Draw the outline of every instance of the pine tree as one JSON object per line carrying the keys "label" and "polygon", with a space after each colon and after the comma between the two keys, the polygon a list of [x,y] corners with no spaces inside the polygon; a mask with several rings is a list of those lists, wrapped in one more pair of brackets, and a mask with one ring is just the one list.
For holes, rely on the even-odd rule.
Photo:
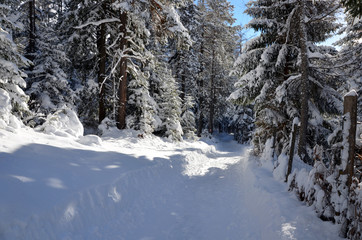
{"label": "pine tree", "polygon": [[201,67],[198,78],[199,86],[198,90],[199,92],[198,108],[199,112],[199,119],[198,136],[202,132],[204,120],[203,116],[208,115],[208,132],[212,134],[216,125],[221,124],[222,106],[226,99],[225,89],[227,89],[231,81],[229,74],[234,58],[234,52],[236,44],[236,35],[237,27],[233,27],[234,19],[232,15],[233,6],[228,1],[205,0],[207,1],[199,1],[199,6],[202,16],[201,33],[202,37],[200,49],[200,60]]}
{"label": "pine tree", "polygon": [[31,6],[37,8],[39,13],[35,17],[39,20],[35,23],[37,32],[31,42],[34,46],[27,48],[29,49],[36,48],[36,53],[27,53],[33,56],[33,66],[27,70],[28,77],[27,80],[28,87],[26,92],[30,97],[30,109],[34,111],[37,115],[46,115],[54,112],[63,107],[74,108],[75,96],[69,85],[68,78],[63,69],[69,61],[64,50],[63,44],[58,37],[58,32],[56,31],[58,19],[53,16],[52,12],[55,12],[52,5],[47,4],[39,0],[36,5]]}
{"label": "pine tree", "polygon": [[105,116],[110,116],[110,109],[112,109],[112,101],[108,101],[113,92],[113,83],[114,79],[110,77],[109,64],[107,64],[107,57],[109,53],[103,51],[106,49],[105,36],[117,28],[115,21],[118,21],[110,9],[110,1],[91,1],[76,0],[72,1],[66,1],[63,7],[63,13],[60,17],[59,26],[64,44],[66,47],[65,51],[70,63],[65,71],[69,78],[73,89],[80,100],[76,103],[78,114],[87,131],[91,129],[92,132],[96,131],[98,123],[102,121]]}
{"label": "pine tree", "polygon": [[130,73],[132,76],[128,86],[129,90],[129,99],[128,101],[130,114],[129,112],[126,119],[127,127],[131,129],[140,130],[142,133],[149,134],[153,133],[157,126],[161,124],[155,116],[157,109],[157,105],[154,100],[150,95],[149,90],[149,81],[148,83],[149,74],[142,72],[135,68],[130,68]]}
{"label": "pine tree", "polygon": [[[169,61],[179,87],[180,93],[180,97],[182,101],[182,127],[185,134],[186,138],[194,138],[194,129],[196,129],[196,121],[194,112],[197,112],[198,106],[196,103],[199,93],[197,83],[197,76],[200,70],[200,65],[199,61],[200,57],[200,45],[201,41],[200,26],[200,13],[196,5],[191,1],[187,5],[179,9],[180,18],[182,23],[188,31],[193,42],[193,43],[190,47],[177,46],[177,42],[173,40],[169,48],[172,55]],[[190,102],[194,100],[194,103]]]}
{"label": "pine tree", "polygon": [[[291,119],[301,116],[301,100],[305,95],[309,107],[304,116],[309,116],[309,121],[306,138],[308,146],[313,146],[313,142],[323,141],[320,135],[325,134],[325,122],[322,115],[336,113],[341,110],[341,100],[335,86],[334,78],[323,76],[323,62],[331,52],[322,47],[317,47],[316,43],[323,41],[339,26],[333,22],[335,18],[332,10],[336,10],[339,6],[333,1],[299,1],[295,2],[283,1],[265,1],[257,0],[248,2],[247,13],[254,17],[247,26],[261,32],[260,36],[251,40],[246,44],[245,53],[240,56],[236,62],[241,78],[236,85],[238,89],[231,95],[231,99],[245,105],[255,102],[256,131],[253,139],[257,153],[263,151],[265,142],[276,134],[277,149],[279,153],[287,151],[291,126]],[[301,91],[303,77],[307,87],[305,92]],[[306,154],[313,147],[306,147]],[[330,107],[325,106],[327,101]]]}
{"label": "pine tree", "polygon": [[347,12],[353,17],[361,17],[362,15],[362,2],[359,0],[341,0],[341,2],[346,9],[346,13]]}
{"label": "pine tree", "polygon": [[[19,117],[24,117],[24,114],[28,112],[28,108],[27,104],[28,98],[22,89],[25,88],[26,84],[25,80],[26,74],[20,69],[29,65],[29,61],[22,56],[19,52],[19,45],[15,44],[12,35],[17,30],[21,27],[14,19],[16,16],[12,11],[11,4],[0,4],[0,84],[2,103],[3,104],[7,102],[11,104],[11,106],[4,106],[14,114]],[[2,119],[7,123],[10,119]],[[2,114],[2,118],[8,116]]]}
{"label": "pine tree", "polygon": [[176,4],[172,1],[163,1],[162,3],[154,0],[148,0],[150,1],[136,2],[121,2],[117,1],[114,5],[117,10],[121,12],[121,29],[120,44],[120,52],[119,56],[121,69],[120,74],[122,81],[119,86],[119,93],[118,97],[120,101],[117,119],[119,128],[124,128],[125,126],[126,103],[127,85],[125,80],[127,79],[127,63],[133,58],[132,55],[136,55],[136,61],[145,61],[140,57],[139,50],[142,49],[139,44],[147,44],[147,39],[135,39],[127,34],[133,33],[136,36],[149,36],[150,32],[147,32],[147,26],[150,27],[156,36],[159,42],[166,42],[169,37],[178,37],[179,39],[188,41],[189,37],[187,31],[183,26],[175,9]]}
{"label": "pine tree", "polygon": [[196,117],[193,110],[195,104],[195,100],[192,96],[186,95],[183,104],[181,118],[181,124],[184,135],[186,139],[188,139],[192,140],[196,138],[196,127],[195,125],[196,121]]}
{"label": "pine tree", "polygon": [[166,62],[162,62],[162,60],[156,60],[154,67],[152,71],[153,72],[150,79],[154,86],[157,86],[157,91],[154,91],[152,95],[154,98],[158,106],[158,115],[162,123],[159,130],[162,134],[172,140],[181,141],[183,133],[181,126],[181,106],[182,104],[177,85],[176,86],[176,81],[172,75],[171,70],[167,68]]}
{"label": "pine tree", "polygon": [[346,18],[347,26],[340,31],[346,32],[346,36],[337,42],[337,43],[343,47],[339,54],[339,58],[336,67],[341,70],[344,77],[347,81],[347,85],[345,85],[344,89],[341,89],[343,94],[348,92],[353,89],[357,90],[358,96],[358,120],[362,122],[362,46],[361,42],[362,36],[362,32],[360,31],[362,27],[362,19],[353,17],[352,15],[347,14]]}

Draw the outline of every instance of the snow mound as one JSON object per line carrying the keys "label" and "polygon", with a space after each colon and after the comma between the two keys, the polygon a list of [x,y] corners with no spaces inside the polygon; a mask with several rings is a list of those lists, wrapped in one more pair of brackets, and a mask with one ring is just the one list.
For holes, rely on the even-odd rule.
{"label": "snow mound", "polygon": [[46,122],[41,126],[37,128],[37,130],[42,131],[48,134],[53,134],[59,136],[66,137],[70,136],[75,137],[79,137],[83,136],[83,132],[84,132],[83,126],[78,118],[76,113],[72,110],[68,109],[62,109],[57,111],[53,114],[50,114],[47,118]]}
{"label": "snow mound", "polygon": [[11,99],[9,95],[5,90],[1,89],[0,90],[0,129],[4,129],[10,131],[14,129],[18,129],[23,125],[22,122],[13,115],[11,113],[12,106],[11,105]]}
{"label": "snow mound", "polygon": [[90,146],[97,145],[101,145],[102,141],[101,138],[96,135],[88,135],[84,136],[80,136],[79,140],[77,141],[80,143],[84,145]]}
{"label": "snow mound", "polygon": [[286,174],[288,165],[288,156],[284,154],[282,154],[278,157],[278,161],[276,163],[277,166],[275,168],[273,172],[273,174],[274,178],[280,181],[284,181],[285,179]]}
{"label": "snow mound", "polygon": [[357,92],[355,91],[357,90],[352,89],[351,91],[344,95],[344,97],[351,96],[358,96]]}

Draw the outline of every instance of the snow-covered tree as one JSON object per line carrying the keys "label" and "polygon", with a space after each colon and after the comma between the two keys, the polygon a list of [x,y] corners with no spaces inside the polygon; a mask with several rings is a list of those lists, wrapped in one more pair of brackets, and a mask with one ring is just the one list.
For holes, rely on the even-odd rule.
{"label": "snow-covered tree", "polygon": [[158,105],[158,115],[162,123],[158,131],[159,131],[165,136],[171,139],[181,141],[183,133],[180,121],[181,121],[181,106],[182,104],[176,81],[172,74],[171,70],[167,68],[166,63],[159,60],[155,62],[155,63],[151,77],[151,81],[155,86],[159,86],[153,92],[153,96],[155,100]]}
{"label": "snow-covered tree", "polygon": [[[12,36],[14,31],[22,26],[13,20],[16,19],[16,15],[12,15],[12,10],[11,5],[0,4],[0,89],[2,89],[2,96],[10,99],[12,113],[21,118],[28,109],[27,103],[28,99],[23,90],[26,85],[25,79],[26,74],[20,69],[29,65],[29,61],[22,56],[19,52],[19,45],[15,44]],[[2,98],[2,101],[8,102]],[[6,123],[9,120],[5,120]]]}
{"label": "snow-covered tree", "polygon": [[199,93],[198,104],[198,118],[198,136],[202,132],[204,121],[204,116],[208,115],[208,126],[207,128],[210,133],[214,133],[214,126],[220,123],[220,117],[223,112],[221,104],[225,102],[226,97],[225,90],[227,90],[231,80],[229,74],[234,58],[234,52],[236,45],[236,33],[237,27],[232,26],[235,20],[232,15],[233,6],[226,0],[219,1],[213,0],[198,1],[202,20],[200,29],[201,33],[200,58],[201,69],[198,75],[198,89]]}
{"label": "snow-covered tree", "polygon": [[341,0],[341,2],[346,9],[346,13],[347,11],[351,16],[356,17],[362,17],[362,2],[359,0]]}
{"label": "snow-covered tree", "polygon": [[196,137],[196,129],[195,125],[196,121],[196,117],[193,110],[195,104],[195,100],[192,96],[186,95],[184,99],[183,104],[181,118],[181,124],[184,135],[186,139],[195,139]]}
{"label": "snow-covered tree", "polygon": [[[160,2],[155,0],[150,0],[146,1],[117,1],[113,4],[114,8],[121,12],[120,16],[121,34],[119,37],[120,47],[119,45],[118,57],[120,65],[120,77],[121,81],[119,85],[119,108],[117,116],[118,128],[125,128],[126,103],[127,87],[126,81],[127,77],[127,63],[133,59],[140,62],[144,61],[142,56],[140,54],[140,49],[142,52],[142,46],[147,43],[147,37],[151,34],[147,30],[147,26],[153,33],[159,42],[166,42],[169,37],[175,37],[182,41],[189,41],[189,36],[186,30],[180,21],[179,16],[176,11],[175,8],[177,4],[173,1],[164,1]],[[132,38],[132,34],[138,37],[136,38]],[[144,38],[138,38],[143,35]]]}
{"label": "snow-covered tree", "polygon": [[[187,117],[195,118],[195,114],[191,111],[197,112],[198,104],[196,104],[199,94],[197,83],[197,76],[200,71],[200,45],[201,41],[200,22],[201,15],[196,4],[191,1],[186,5],[178,10],[180,17],[182,23],[188,31],[192,41],[192,45],[187,47],[177,46],[177,41],[172,41],[169,47],[172,54],[169,61],[177,82],[179,86],[180,94],[182,101],[182,116]],[[185,135],[190,135],[190,139],[194,137],[191,129],[196,129],[196,121],[190,119],[181,124]],[[193,98],[194,103],[190,102]]]}
{"label": "snow-covered tree", "polygon": [[338,63],[336,67],[341,70],[344,75],[344,78],[347,79],[347,85],[342,86],[344,87],[341,93],[346,93],[353,89],[357,90],[358,96],[358,120],[362,122],[362,34],[361,30],[362,26],[362,18],[353,17],[347,13],[346,19],[347,25],[341,30],[347,33],[345,37],[338,41],[338,45],[342,45],[342,49],[339,54],[339,58]]}
{"label": "snow-covered tree", "polygon": [[149,74],[142,72],[135,68],[130,68],[130,73],[132,76],[128,86],[129,90],[128,110],[129,112],[126,119],[127,127],[132,129],[139,130],[143,133],[148,134],[153,133],[156,127],[160,125],[160,120],[155,118],[155,116],[157,109],[157,105],[154,100],[150,95],[149,90],[149,81],[148,83]]}
{"label": "snow-covered tree", "polygon": [[[110,1],[93,1],[73,0],[64,2],[63,9],[63,13],[60,17],[59,24],[61,39],[65,46],[66,55],[70,62],[67,66],[66,73],[68,76],[72,88],[76,93],[79,99],[76,103],[78,114],[86,129],[97,129],[98,122],[100,122],[104,116],[101,109],[109,109],[111,104],[106,104],[106,101],[101,101],[108,91],[111,91],[113,85],[110,80],[106,82],[104,80],[107,75],[105,68],[101,69],[102,64],[100,60],[107,61],[106,57],[100,55],[100,39],[105,39],[105,35],[109,32],[111,27],[116,28],[113,22],[117,20],[116,18],[111,18],[109,25],[104,19],[110,18],[109,16],[110,12],[106,13],[109,8]],[[102,28],[103,37],[99,36]],[[107,48],[105,44],[101,48],[103,49]]]}
{"label": "snow-covered tree", "polygon": [[[40,22],[37,25],[37,33],[35,39],[37,49],[36,54],[33,54],[33,66],[27,71],[28,75],[27,81],[28,87],[26,92],[30,97],[29,108],[39,114],[44,114],[46,115],[66,106],[70,108],[73,108],[76,97],[70,87],[67,75],[63,69],[69,63],[65,53],[63,44],[58,37],[58,32],[54,30],[56,27],[55,22],[49,21],[49,16],[45,15],[39,15]],[[50,11],[44,8],[44,12],[48,12]]]}
{"label": "snow-covered tree", "polygon": [[[323,116],[341,111],[341,100],[336,90],[334,79],[325,74],[323,66],[323,60],[328,58],[334,52],[321,47],[317,47],[316,43],[323,41],[339,26],[334,22],[335,18],[334,13],[338,6],[337,2],[328,0],[318,1],[271,1],[255,0],[248,3],[246,12],[254,18],[246,26],[260,32],[260,36],[248,41],[244,49],[245,51],[238,59],[235,64],[239,68],[238,72],[241,77],[236,85],[237,89],[230,97],[236,102],[246,105],[251,103],[255,104],[256,130],[253,139],[254,145],[259,153],[263,151],[265,142],[276,134],[278,144],[277,153],[285,152],[289,145],[289,140],[292,118],[301,116],[301,99],[306,96],[307,101],[306,110],[309,117],[307,133],[308,152],[312,149],[314,143],[324,139],[319,137],[326,125]],[[301,90],[303,81],[307,84],[306,92]],[[306,60],[303,56],[307,56]]]}

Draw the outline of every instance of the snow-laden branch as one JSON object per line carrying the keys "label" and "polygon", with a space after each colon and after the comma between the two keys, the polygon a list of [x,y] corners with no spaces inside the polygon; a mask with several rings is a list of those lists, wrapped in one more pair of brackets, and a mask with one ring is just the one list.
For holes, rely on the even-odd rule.
{"label": "snow-laden branch", "polygon": [[120,22],[120,20],[116,18],[107,18],[109,19],[105,19],[98,21],[94,21],[90,22],[74,27],[76,29],[81,29],[87,26],[91,25],[98,26],[105,23],[118,22]]}

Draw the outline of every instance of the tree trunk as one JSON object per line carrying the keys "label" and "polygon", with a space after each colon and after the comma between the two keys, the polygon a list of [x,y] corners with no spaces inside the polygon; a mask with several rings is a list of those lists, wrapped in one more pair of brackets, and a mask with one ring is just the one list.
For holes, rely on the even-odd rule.
{"label": "tree trunk", "polygon": [[185,102],[186,90],[186,78],[183,72],[181,74],[181,92],[180,97],[183,102]]}
{"label": "tree trunk", "polygon": [[36,31],[35,18],[36,20],[35,11],[35,0],[30,0],[29,3],[29,39],[27,52],[27,56],[26,56],[29,60],[33,61],[35,57],[35,46],[36,34],[35,36]]}
{"label": "tree trunk", "polygon": [[292,136],[290,149],[288,163],[287,171],[286,175],[285,182],[287,182],[289,176],[292,170],[293,161],[294,155],[295,143],[297,132],[298,127],[297,124],[293,124],[292,131]]}
{"label": "tree trunk", "polygon": [[211,69],[210,88],[210,94],[209,113],[209,133],[212,134],[213,134],[214,128],[214,115],[216,99],[215,98],[215,71],[214,67],[215,61],[215,52],[213,48],[212,53],[212,64]]}
{"label": "tree trunk", "polygon": [[200,137],[201,137],[202,132],[203,128],[203,113],[202,108],[204,99],[203,96],[203,87],[204,83],[202,78],[199,83],[199,90],[200,88],[199,95],[200,93],[199,102],[199,116],[198,127],[197,136]]}
{"label": "tree trunk", "polygon": [[99,96],[99,122],[100,124],[105,117],[106,117],[105,100],[105,94],[104,85],[106,66],[106,36],[105,23],[104,23],[102,24],[101,24],[98,30],[97,49],[98,47],[98,74]]}
{"label": "tree trunk", "polygon": [[[356,142],[357,115],[357,94],[355,95],[349,95],[344,97],[344,117],[346,118],[344,122],[344,129],[348,127],[349,127],[348,132],[347,138],[348,146],[344,145],[343,147],[346,148],[348,147],[348,156],[346,159],[342,159],[342,161],[346,161],[346,168],[342,170],[344,171],[343,174],[347,174],[347,185],[350,189],[352,182],[352,178],[354,175],[354,165]],[[347,124],[345,123],[348,122]]]}
{"label": "tree trunk", "polygon": [[[201,64],[199,74],[198,74],[200,78],[198,82],[200,83],[198,84],[199,90],[198,92],[199,96],[199,116],[198,123],[197,136],[200,137],[201,137],[202,132],[203,128],[203,122],[204,118],[203,114],[203,110],[202,110],[204,102],[204,96],[203,92],[204,84],[203,76],[201,76],[202,71],[203,73],[202,57],[204,53],[204,48],[203,43],[201,43],[200,50],[200,54],[199,61]],[[205,34],[202,34],[202,39],[204,35]]]}
{"label": "tree trunk", "polygon": [[307,33],[305,19],[306,14],[305,13],[306,8],[304,0],[300,0],[299,5],[299,16],[300,20],[299,25],[300,45],[301,57],[301,69],[300,67],[301,75],[301,116],[300,118],[301,122],[299,138],[298,150],[298,154],[303,161],[310,164],[310,161],[306,151],[308,119],[308,78],[309,72],[308,74],[309,68],[308,64],[307,43]]}
{"label": "tree trunk", "polygon": [[[119,101],[119,105],[117,121],[117,125],[118,129],[125,129],[126,125],[126,114],[127,92],[127,57],[122,57],[120,63],[120,79],[118,95]],[[120,33],[122,34],[120,42],[120,49],[123,54],[124,54],[128,44],[127,43],[126,34],[127,36],[127,12],[121,12],[120,15],[120,22],[121,24],[120,29]]]}

